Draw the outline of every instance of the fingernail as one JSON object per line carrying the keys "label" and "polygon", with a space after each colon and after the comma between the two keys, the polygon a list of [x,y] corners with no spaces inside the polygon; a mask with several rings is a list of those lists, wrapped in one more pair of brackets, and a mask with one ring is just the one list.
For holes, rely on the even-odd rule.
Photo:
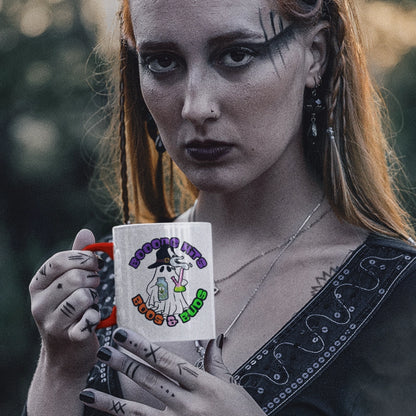
{"label": "fingernail", "polygon": [[109,361],[112,355],[112,354],[111,350],[105,347],[101,347],[97,353],[97,356],[100,360],[105,361]]}
{"label": "fingernail", "polygon": [[217,337],[216,342],[216,344],[218,348],[222,349],[223,346],[224,336],[225,335],[221,334]]}
{"label": "fingernail", "polygon": [[91,404],[95,402],[95,396],[94,392],[90,391],[82,391],[79,396],[80,400],[86,403],[87,403]]}
{"label": "fingernail", "polygon": [[89,308],[91,308],[98,312],[100,311],[99,305],[98,304],[94,304]]}
{"label": "fingernail", "polygon": [[101,269],[104,267],[105,263],[105,262],[101,256],[97,255],[96,254],[98,263],[98,268]]}
{"label": "fingernail", "polygon": [[127,332],[125,330],[121,329],[119,329],[116,333],[115,331],[114,338],[115,340],[121,343],[125,342],[127,338]]}

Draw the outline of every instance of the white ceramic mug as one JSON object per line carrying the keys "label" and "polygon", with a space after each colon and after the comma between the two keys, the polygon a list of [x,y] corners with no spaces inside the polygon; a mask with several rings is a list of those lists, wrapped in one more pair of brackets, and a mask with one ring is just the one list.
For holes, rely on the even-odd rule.
{"label": "white ceramic mug", "polygon": [[[161,342],[211,339],[215,337],[215,319],[211,224],[194,222],[139,224],[117,226],[113,228],[115,279],[115,293],[118,325],[137,331],[155,342]],[[93,245],[87,249],[94,249]]]}

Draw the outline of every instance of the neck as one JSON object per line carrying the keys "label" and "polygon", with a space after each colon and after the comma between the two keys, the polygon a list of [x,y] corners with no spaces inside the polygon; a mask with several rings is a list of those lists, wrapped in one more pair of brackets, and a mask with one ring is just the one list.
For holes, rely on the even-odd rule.
{"label": "neck", "polygon": [[246,239],[259,241],[259,245],[272,241],[277,242],[284,240],[294,233],[304,219],[313,209],[322,198],[322,191],[320,185],[305,163],[300,145],[298,150],[284,153],[278,163],[271,168],[255,181],[235,192],[224,194],[216,194],[201,192],[196,210],[196,220],[212,222],[214,243],[226,241],[242,241]]}

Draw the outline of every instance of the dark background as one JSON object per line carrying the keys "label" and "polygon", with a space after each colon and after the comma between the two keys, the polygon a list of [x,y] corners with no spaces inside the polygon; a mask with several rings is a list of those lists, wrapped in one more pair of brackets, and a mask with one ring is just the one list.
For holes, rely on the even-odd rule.
{"label": "dark background", "polygon": [[[0,392],[0,414],[5,415],[20,414],[39,351],[39,336],[30,315],[30,305],[27,287],[33,274],[46,258],[57,251],[70,248],[72,239],[80,228],[89,227],[99,236],[108,234],[113,224],[110,216],[99,208],[100,193],[88,189],[96,156],[96,145],[105,128],[107,121],[103,107],[107,103],[102,73],[106,70],[94,49],[103,31],[109,32],[97,4],[112,4],[117,0],[0,0],[0,175],[1,181],[0,204],[0,367],[1,371]],[[381,84],[393,121],[393,139],[408,176],[406,203],[412,214],[416,215],[413,187],[416,182],[416,43],[416,1],[394,3],[390,2],[372,3],[365,8],[365,25],[370,31],[370,54],[372,71]]]}

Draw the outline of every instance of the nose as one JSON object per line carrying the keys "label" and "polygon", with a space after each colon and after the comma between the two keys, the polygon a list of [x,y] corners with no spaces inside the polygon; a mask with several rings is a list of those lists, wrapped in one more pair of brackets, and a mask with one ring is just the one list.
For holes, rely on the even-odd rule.
{"label": "nose", "polygon": [[212,121],[218,119],[220,115],[219,106],[215,98],[216,89],[214,83],[206,76],[196,71],[190,73],[187,82],[182,111],[182,118],[189,121],[197,127],[203,126],[206,122],[210,120]]}

